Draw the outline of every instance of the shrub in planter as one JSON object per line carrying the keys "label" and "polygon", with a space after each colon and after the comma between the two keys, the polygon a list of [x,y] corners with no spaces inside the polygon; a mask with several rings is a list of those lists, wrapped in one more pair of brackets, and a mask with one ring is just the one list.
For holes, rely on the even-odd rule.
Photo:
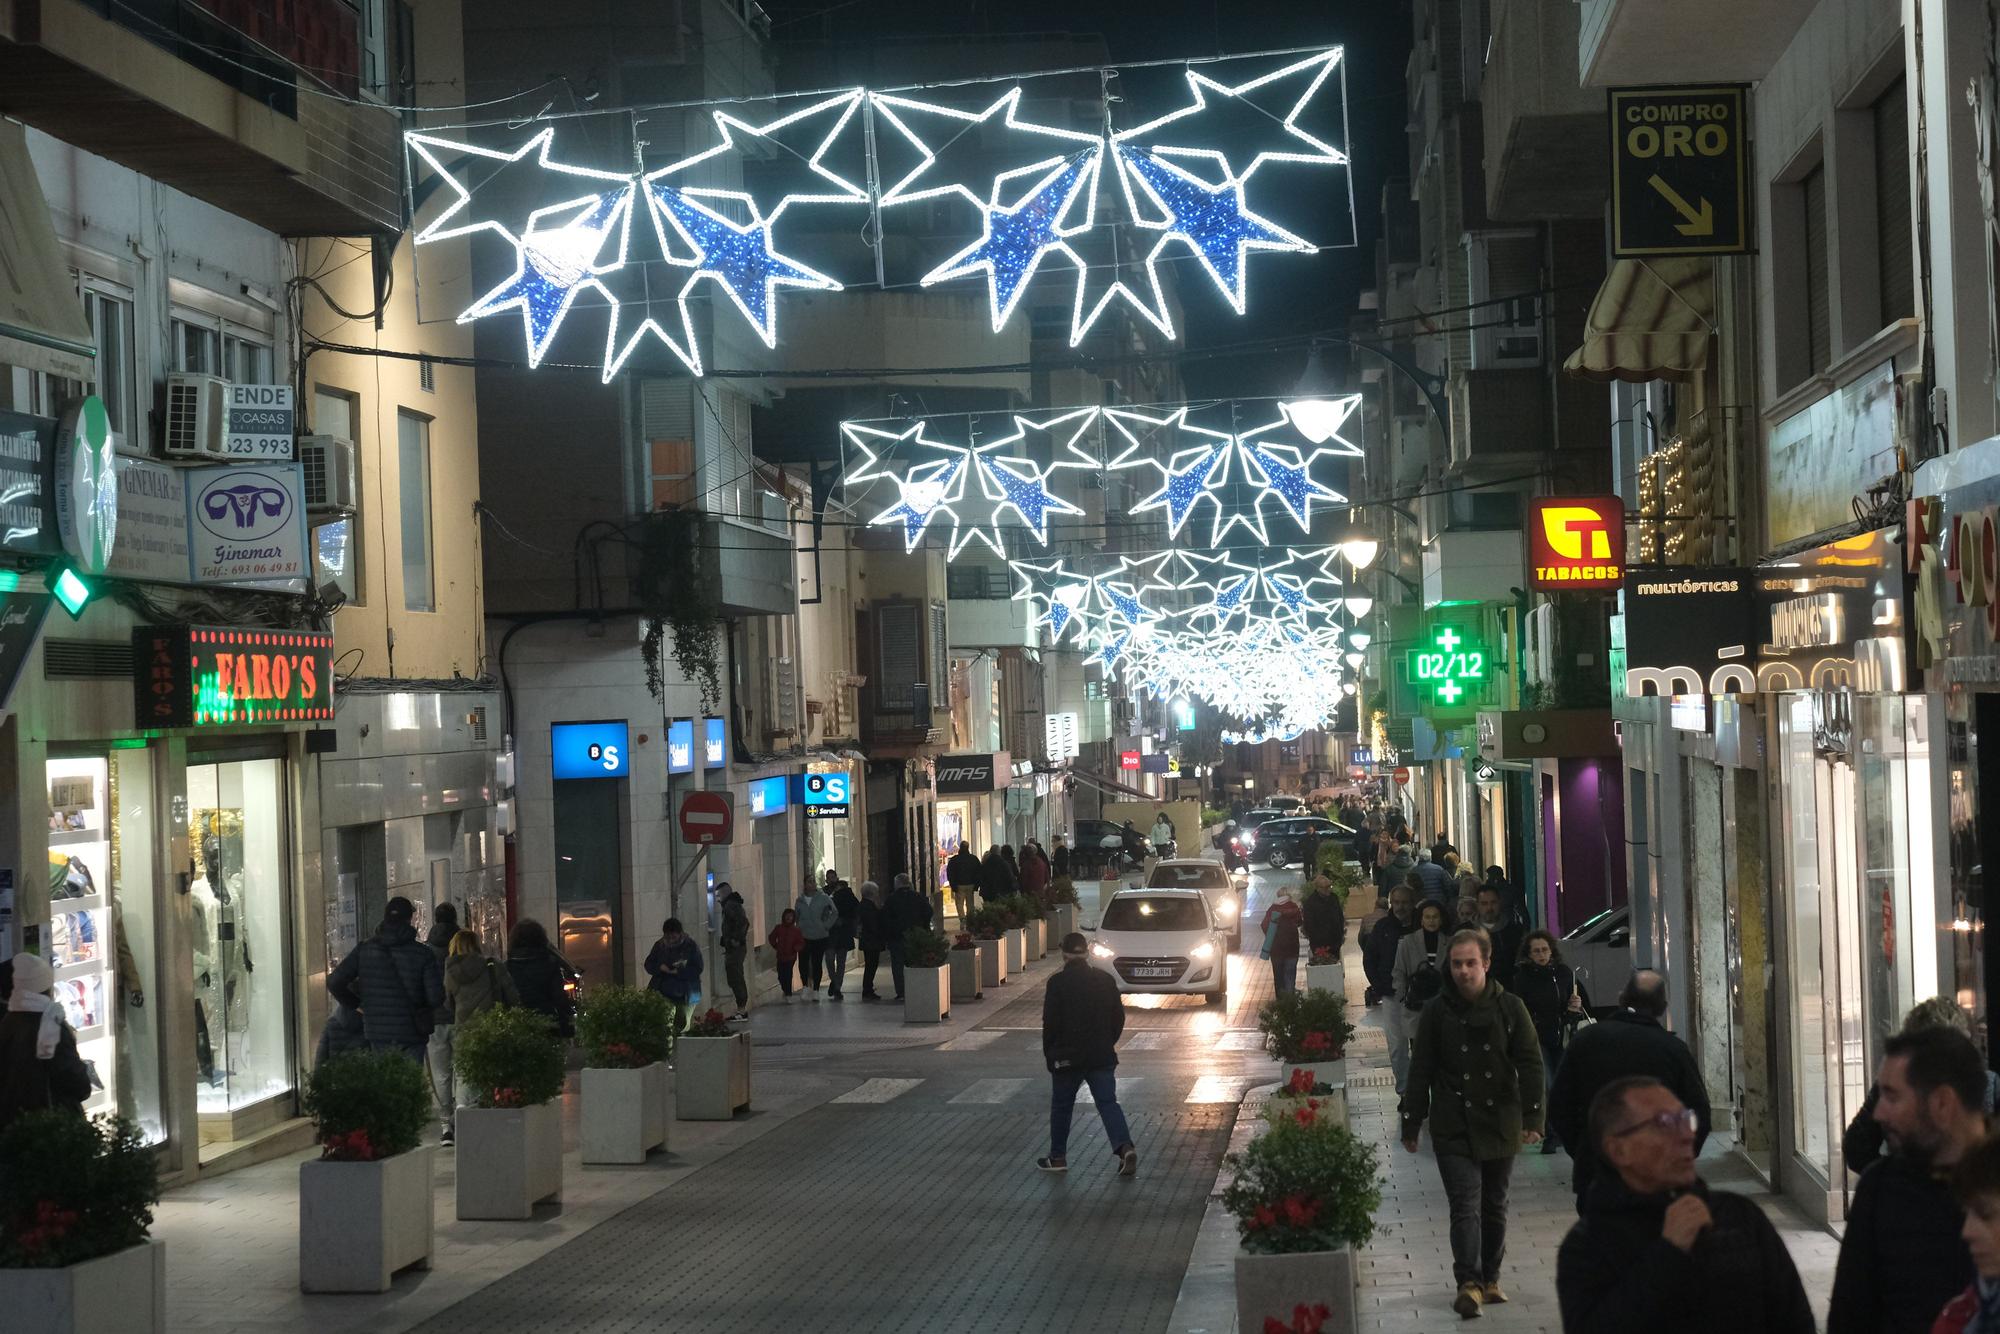
{"label": "shrub in planter", "polygon": [[683,1036],[695,1038],[718,1038],[736,1036],[735,1031],[730,1028],[727,1015],[719,1009],[711,1008],[700,1015],[691,1017]]}
{"label": "shrub in planter", "polygon": [[1019,925],[1042,919],[1045,914],[1041,902],[1033,896],[1025,894],[1015,894],[1003,900],[1003,905],[1015,913]]}
{"label": "shrub in planter", "polygon": [[973,910],[967,917],[964,924],[975,938],[983,940],[997,940],[1004,934],[1005,928],[1002,913],[997,905],[986,905]]}
{"label": "shrub in planter", "polygon": [[497,1006],[484,1011],[456,1028],[454,1068],[480,1108],[516,1108],[547,1103],[562,1094],[565,1076],[564,1048],[554,1022],[544,1015],[520,1007]]}
{"label": "shrub in planter", "polygon": [[1080,900],[1072,877],[1062,876],[1054,879],[1051,888],[1051,902],[1055,904],[1080,905]]}
{"label": "shrub in planter", "polygon": [[1019,908],[1019,895],[1003,897],[992,903],[991,908],[998,916],[1001,929],[1004,931],[1017,929],[1023,925],[1024,919]]}
{"label": "shrub in planter", "polygon": [[583,1047],[585,1066],[608,1069],[635,1069],[666,1060],[669,1053],[668,1033],[673,1011],[665,997],[649,989],[613,985],[593,988],[587,995],[576,1022],[578,1043]]}
{"label": "shrub in planter", "polygon": [[107,1117],[89,1121],[61,1109],[23,1113],[0,1137],[0,1269],[66,1267],[140,1245],[146,1242],[159,1192],[156,1156],[130,1121]]}
{"label": "shrub in planter", "polygon": [[327,1058],[309,1076],[302,1097],[303,1112],[315,1122],[324,1160],[346,1162],[374,1162],[416,1149],[433,1108],[428,1078],[420,1064],[400,1050],[352,1050]]}
{"label": "shrub in planter", "polygon": [[1267,1053],[1288,1065],[1342,1059],[1346,1043],[1354,1037],[1354,1026],[1345,1016],[1346,998],[1324,990],[1308,989],[1279,995],[1259,1009],[1258,1021]]}
{"label": "shrub in planter", "polygon": [[905,933],[904,942],[905,963],[910,966],[936,968],[948,963],[951,941],[940,932],[928,927],[912,927]]}
{"label": "shrub in planter", "polygon": [[1381,1204],[1376,1149],[1345,1129],[1316,1120],[1303,1124],[1294,1118],[1279,1121],[1229,1160],[1237,1175],[1221,1196],[1225,1208],[1236,1218],[1243,1248],[1254,1254],[1292,1254],[1364,1245],[1375,1233],[1374,1214]]}
{"label": "shrub in planter", "polygon": [[968,931],[960,931],[954,935],[950,948],[954,951],[970,951],[977,948],[977,941],[972,933]]}
{"label": "shrub in planter", "polygon": [[1316,966],[1333,965],[1341,963],[1338,951],[1329,946],[1319,946],[1312,949],[1309,960],[1310,964]]}

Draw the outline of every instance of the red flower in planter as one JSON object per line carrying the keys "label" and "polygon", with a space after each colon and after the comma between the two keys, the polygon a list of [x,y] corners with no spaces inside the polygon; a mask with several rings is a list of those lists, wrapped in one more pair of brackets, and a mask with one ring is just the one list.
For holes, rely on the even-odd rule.
{"label": "red flower in planter", "polygon": [[1259,1230],[1275,1226],[1278,1220],[1278,1213],[1270,1205],[1259,1205],[1249,1221],[1252,1228]]}
{"label": "red flower in planter", "polygon": [[1284,1220],[1291,1227],[1301,1229],[1308,1227],[1316,1220],[1321,1207],[1320,1201],[1298,1194],[1286,1196],[1281,1203]]}
{"label": "red flower in planter", "polygon": [[1332,947],[1322,946],[1312,949],[1311,962],[1316,965],[1327,965],[1337,963],[1338,959]]}
{"label": "red flower in planter", "polygon": [[1294,1071],[1286,1086],[1286,1092],[1292,1094],[1309,1094],[1315,1086],[1313,1071],[1301,1068]]}
{"label": "red flower in planter", "polygon": [[1266,1316],[1264,1324],[1264,1334],[1323,1334],[1325,1323],[1331,1314],[1330,1308],[1322,1302],[1311,1307],[1301,1304],[1295,1306],[1291,1323],[1287,1324],[1275,1317]]}
{"label": "red flower in planter", "polygon": [[1300,1040],[1300,1047],[1308,1056],[1316,1058],[1337,1059],[1342,1055],[1342,1047],[1336,1045],[1331,1034],[1324,1032],[1316,1031],[1304,1034]]}
{"label": "red flower in planter", "polygon": [[493,1102],[496,1108],[513,1108],[525,1105],[522,1095],[519,1090],[511,1088],[496,1088],[493,1092]]}
{"label": "red flower in planter", "polygon": [[1312,1126],[1317,1120],[1316,1112],[1319,1105],[1317,1100],[1309,1101],[1307,1106],[1297,1109],[1294,1114],[1297,1123],[1302,1126]]}
{"label": "red flower in planter", "polygon": [[361,1162],[375,1161],[380,1155],[365,1129],[358,1128],[348,1132],[328,1135],[325,1140],[324,1157],[332,1161]]}
{"label": "red flower in planter", "polygon": [[62,1207],[54,1200],[43,1200],[36,1203],[35,1224],[21,1232],[20,1247],[27,1252],[39,1251],[60,1241],[80,1219],[78,1211]]}

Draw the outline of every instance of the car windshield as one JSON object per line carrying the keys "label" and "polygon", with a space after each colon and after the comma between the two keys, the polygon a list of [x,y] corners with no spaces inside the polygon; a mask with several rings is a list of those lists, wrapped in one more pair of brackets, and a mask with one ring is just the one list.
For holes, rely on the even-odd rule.
{"label": "car windshield", "polygon": [[1189,931],[1206,929],[1209,925],[1206,905],[1202,899],[1176,896],[1118,896],[1106,906],[1101,925],[1107,931]]}
{"label": "car windshield", "polygon": [[1155,866],[1148,879],[1149,887],[1198,888],[1228,888],[1230,884],[1228,873],[1218,863],[1205,863],[1183,865],[1165,864]]}

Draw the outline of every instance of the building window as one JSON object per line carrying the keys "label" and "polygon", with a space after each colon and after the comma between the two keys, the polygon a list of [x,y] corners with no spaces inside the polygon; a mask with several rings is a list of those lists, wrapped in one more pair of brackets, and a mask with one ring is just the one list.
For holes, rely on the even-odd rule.
{"label": "building window", "polygon": [[401,535],[404,599],[407,611],[435,611],[432,544],[429,419],[406,411],[398,411]]}
{"label": "building window", "polygon": [[389,33],[388,0],[359,0],[361,63],[361,89],[366,95],[379,99],[386,99],[389,89]]}
{"label": "building window", "polygon": [[1905,80],[1900,76],[1873,105],[1876,194],[1878,287],[1883,325],[1916,315],[1907,98]]}
{"label": "building window", "polygon": [[1802,308],[1805,318],[1806,375],[1818,374],[1831,363],[1831,300],[1827,246],[1826,178],[1824,163],[1811,169],[1800,182],[1802,254],[1805,269]]}
{"label": "building window", "polygon": [[218,330],[177,316],[170,321],[172,371],[203,374],[222,374]]}
{"label": "building window", "polygon": [[136,395],[133,303],[129,293],[114,288],[85,273],[79,280],[81,301],[97,347],[97,396],[104,402],[112,429],[131,449],[144,450],[144,439]]}
{"label": "building window", "polygon": [[215,375],[236,384],[271,384],[272,350],[268,338],[223,320],[185,311],[170,320],[170,352],[173,371]]}
{"label": "building window", "polygon": [[1012,588],[1007,570],[996,567],[968,565],[949,565],[947,569],[947,597],[956,600],[1003,600],[1012,598]]}
{"label": "building window", "polygon": [[[348,605],[366,605],[365,584],[362,577],[363,553],[361,516],[358,510],[315,526],[313,534],[316,570],[315,586],[332,583],[339,587]],[[311,406],[310,433],[355,441],[359,404],[355,396],[339,389],[315,385]]]}

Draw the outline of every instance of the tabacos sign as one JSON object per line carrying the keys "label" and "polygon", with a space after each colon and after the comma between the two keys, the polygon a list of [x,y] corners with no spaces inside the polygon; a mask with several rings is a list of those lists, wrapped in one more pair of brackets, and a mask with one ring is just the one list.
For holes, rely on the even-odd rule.
{"label": "tabacos sign", "polygon": [[332,664],[333,636],[326,632],[177,626],[135,628],[135,711],[139,728],[201,727],[329,720],[334,717]]}
{"label": "tabacos sign", "polygon": [[1623,585],[1625,557],[1625,513],[1622,500],[1616,496],[1538,498],[1531,501],[1528,523],[1531,586],[1543,589],[1568,590],[1613,590]]}

